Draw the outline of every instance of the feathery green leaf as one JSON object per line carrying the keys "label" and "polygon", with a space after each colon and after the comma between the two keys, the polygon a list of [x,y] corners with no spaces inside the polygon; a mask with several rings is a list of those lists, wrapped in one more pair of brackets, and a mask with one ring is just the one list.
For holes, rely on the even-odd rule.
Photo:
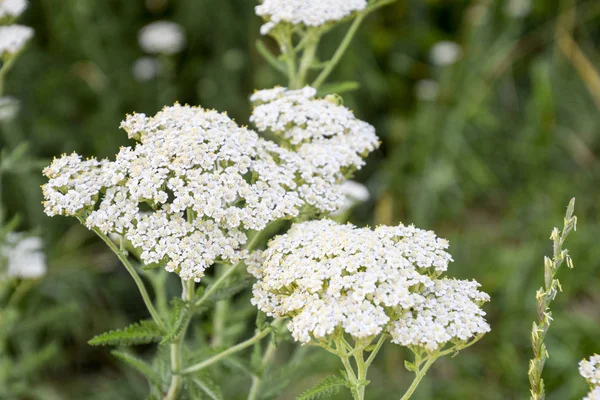
{"label": "feathery green leaf", "polygon": [[320,382],[315,386],[299,395],[295,400],[315,400],[324,399],[332,396],[338,393],[341,387],[346,387],[348,383],[344,379],[338,376],[329,376]]}
{"label": "feathery green leaf", "polygon": [[144,320],[137,323],[135,323],[121,330],[113,330],[96,336],[87,342],[89,345],[96,346],[116,345],[125,346],[141,344],[146,344],[160,341],[163,334],[158,326],[151,320]]}

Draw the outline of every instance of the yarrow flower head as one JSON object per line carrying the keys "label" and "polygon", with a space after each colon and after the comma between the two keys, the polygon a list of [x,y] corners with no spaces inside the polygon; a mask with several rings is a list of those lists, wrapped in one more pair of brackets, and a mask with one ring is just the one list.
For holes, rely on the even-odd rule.
{"label": "yarrow flower head", "polygon": [[10,25],[8,26],[0,26],[0,57],[3,57],[7,55],[12,55],[19,52],[34,35],[34,30],[30,27],[19,25]]}
{"label": "yarrow flower head", "polygon": [[10,233],[6,238],[6,242],[2,247],[2,255],[8,266],[7,270],[8,276],[13,277],[27,279],[34,279],[39,278],[45,275],[47,269],[46,262],[46,257],[43,251],[43,243],[41,238],[33,236],[25,236],[20,233]]}
{"label": "yarrow flower head", "polygon": [[413,226],[379,227],[374,230],[347,225],[340,225],[328,219],[296,224],[287,233],[272,240],[265,251],[250,263],[249,270],[258,280],[253,289],[253,304],[270,316],[291,318],[288,327],[296,341],[307,343],[324,339],[339,329],[356,339],[371,338],[382,333],[390,334],[394,342],[433,351],[452,341],[464,341],[490,330],[480,306],[489,299],[488,295],[477,290],[477,282],[440,278],[453,258],[446,251],[449,242],[439,238],[432,232],[418,229]]}
{"label": "yarrow flower head", "polygon": [[[365,157],[380,145],[374,129],[371,125],[356,118],[350,110],[343,106],[333,97],[322,99],[316,98],[316,89],[308,87],[298,90],[290,90],[280,87],[259,91],[250,98],[255,105],[250,120],[257,128],[259,132],[271,132],[281,141],[283,146],[294,150],[304,161],[304,165],[309,169],[305,171],[303,178],[308,182],[320,181],[325,185],[336,185],[345,181],[346,177],[363,166]],[[331,201],[335,203],[343,202],[345,198],[340,187]],[[336,211],[328,205],[318,205],[318,208]]]}
{"label": "yarrow flower head", "polygon": [[[75,216],[83,220],[88,228],[107,234],[112,233],[120,235],[142,251],[141,258],[147,264],[165,265],[167,270],[178,273],[182,278],[200,280],[206,268],[217,261],[238,262],[246,253],[240,249],[245,243],[247,230],[262,230],[272,221],[295,217],[306,204],[328,204],[320,197],[327,197],[335,185],[322,185],[317,187],[303,179],[306,171],[304,160],[297,154],[259,137],[257,133],[238,125],[224,114],[195,107],[176,105],[164,109],[153,117],[139,114],[130,115],[121,125],[131,138],[139,142],[136,146],[122,148],[114,161],[90,159],[84,160],[76,154],[60,157],[43,171],[50,181],[43,187],[45,211],[49,215]],[[334,203],[329,206],[334,209],[341,203]]]}
{"label": "yarrow flower head", "polygon": [[591,389],[591,390],[587,397],[584,398],[584,400],[600,400],[600,355],[594,355],[588,360],[582,360],[579,364],[579,371],[581,375],[585,378]]}
{"label": "yarrow flower head", "polygon": [[5,17],[14,18],[20,16],[26,9],[29,3],[25,0],[0,0],[0,19],[4,19]]}
{"label": "yarrow flower head", "polygon": [[267,21],[261,28],[261,34],[266,35],[276,26],[281,23],[289,23],[295,25],[303,25],[311,27],[321,26],[330,22],[341,20],[356,11],[362,10],[366,8],[367,4],[367,0],[264,0],[260,5],[256,6],[255,11],[258,16],[262,17]]}
{"label": "yarrow flower head", "polygon": [[145,52],[153,54],[165,54],[170,55],[178,53],[185,47],[186,41],[184,32],[181,26],[176,23],[168,21],[158,21],[145,26],[141,29],[138,35],[138,41],[140,46]]}

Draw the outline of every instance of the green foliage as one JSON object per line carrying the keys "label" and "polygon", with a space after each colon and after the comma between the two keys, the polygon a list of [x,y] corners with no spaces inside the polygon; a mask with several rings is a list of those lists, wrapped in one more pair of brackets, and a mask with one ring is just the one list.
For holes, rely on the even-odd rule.
{"label": "green foliage", "polygon": [[[199,398],[197,399],[204,398],[212,400],[222,400],[224,399],[220,388],[211,378],[206,375],[198,376],[187,379],[188,383],[187,384],[190,396],[190,398],[194,399]],[[194,397],[200,395],[202,397]],[[194,389],[190,390],[190,387]],[[199,389],[200,393],[197,393]]]}
{"label": "green foliage", "polygon": [[171,303],[172,307],[171,316],[172,314],[171,325],[167,333],[160,342],[161,345],[173,342],[182,332],[189,323],[193,315],[192,306],[188,303],[178,298],[174,298]]}
{"label": "green foliage", "polygon": [[89,345],[96,346],[126,346],[153,343],[161,341],[163,334],[161,331],[152,320],[145,320],[135,323],[121,330],[113,330],[96,336],[87,342]]}
{"label": "green foliage", "polygon": [[143,374],[150,382],[158,387],[162,387],[163,383],[161,376],[148,364],[144,361],[130,354],[114,350],[110,353],[120,360],[124,362],[135,369],[139,372]]}
{"label": "green foliage", "polygon": [[314,400],[325,399],[331,397],[339,392],[342,387],[347,387],[348,384],[346,380],[338,376],[329,376],[320,382],[312,388],[307,390],[298,396],[295,400]]}

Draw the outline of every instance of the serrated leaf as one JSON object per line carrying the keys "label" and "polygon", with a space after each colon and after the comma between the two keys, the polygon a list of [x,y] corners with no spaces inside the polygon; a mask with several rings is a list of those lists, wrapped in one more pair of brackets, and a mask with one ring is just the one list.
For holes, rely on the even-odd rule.
{"label": "serrated leaf", "polygon": [[339,393],[340,389],[347,386],[346,380],[338,376],[329,376],[320,382],[315,386],[299,395],[295,400],[315,400],[324,399],[332,396]]}
{"label": "serrated leaf", "polygon": [[113,350],[111,353],[117,358],[134,368],[141,373],[153,384],[159,387],[163,386],[162,385],[162,381],[158,373],[148,364],[144,361],[132,355],[119,351]]}
{"label": "serrated leaf", "polygon": [[173,315],[171,325],[167,333],[160,342],[161,345],[165,344],[170,343],[178,337],[188,324],[191,319],[193,315],[190,305],[181,299],[177,298],[172,301],[173,308],[172,315]]}
{"label": "serrated leaf", "polygon": [[157,325],[151,320],[144,320],[137,323],[135,323],[121,330],[113,330],[96,336],[87,342],[93,346],[117,345],[124,346],[153,343],[161,340],[163,333]]}
{"label": "serrated leaf", "polygon": [[193,384],[205,394],[209,399],[214,400],[223,400],[222,392],[219,386],[207,376],[203,376],[201,377],[196,377],[190,378]]}

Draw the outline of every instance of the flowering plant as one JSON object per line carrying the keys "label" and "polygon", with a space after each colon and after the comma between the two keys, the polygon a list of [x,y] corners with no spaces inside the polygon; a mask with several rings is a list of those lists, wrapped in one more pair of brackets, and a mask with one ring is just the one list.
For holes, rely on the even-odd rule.
{"label": "flowering plant", "polygon": [[[93,345],[129,345],[159,343],[159,350],[151,364],[127,352],[113,353],[145,375],[151,384],[151,398],[221,397],[205,369],[235,356],[248,347],[255,346],[248,399],[259,399],[265,387],[261,374],[275,355],[277,341],[287,328],[297,342],[319,346],[340,357],[345,370],[341,377],[333,377],[298,398],[311,399],[347,386],[355,399],[364,399],[368,368],[386,340],[409,348],[415,359],[405,365],[416,377],[402,399],[410,398],[434,360],[472,345],[490,330],[481,307],[490,297],[477,289],[479,283],[442,277],[452,259],[446,251],[449,243],[432,233],[410,226],[359,228],[320,218],[347,208],[347,179],[364,165],[364,159],[380,145],[373,126],[357,118],[331,89],[323,91],[322,86],[345,52],[364,17],[391,0],[353,1],[265,0],[255,10],[266,21],[260,31],[275,40],[281,52],[276,57],[261,43],[258,48],[270,64],[288,77],[288,86],[256,91],[250,99],[254,106],[250,120],[257,131],[241,126],[223,113],[175,103],[152,116],[132,114],[120,124],[135,144],[121,148],[114,160],[84,159],[76,154],[61,156],[43,171],[48,181],[43,187],[45,213],[74,217],[100,237],[113,250],[135,282],[151,317],[121,329],[98,335],[89,342]],[[225,348],[224,325],[233,297],[250,284],[243,266],[255,277],[252,302],[259,310],[255,336]],[[168,55],[182,50],[185,36],[173,25],[162,21],[140,31],[139,42],[147,52]],[[191,334],[196,321],[214,305],[213,355],[199,354]],[[334,25],[351,19],[349,31],[329,61],[319,63],[316,53],[321,39]],[[181,295],[168,300],[170,272],[177,275],[181,283]],[[273,339],[263,353],[259,343],[270,334]],[[271,236],[265,251],[260,250]]]}

